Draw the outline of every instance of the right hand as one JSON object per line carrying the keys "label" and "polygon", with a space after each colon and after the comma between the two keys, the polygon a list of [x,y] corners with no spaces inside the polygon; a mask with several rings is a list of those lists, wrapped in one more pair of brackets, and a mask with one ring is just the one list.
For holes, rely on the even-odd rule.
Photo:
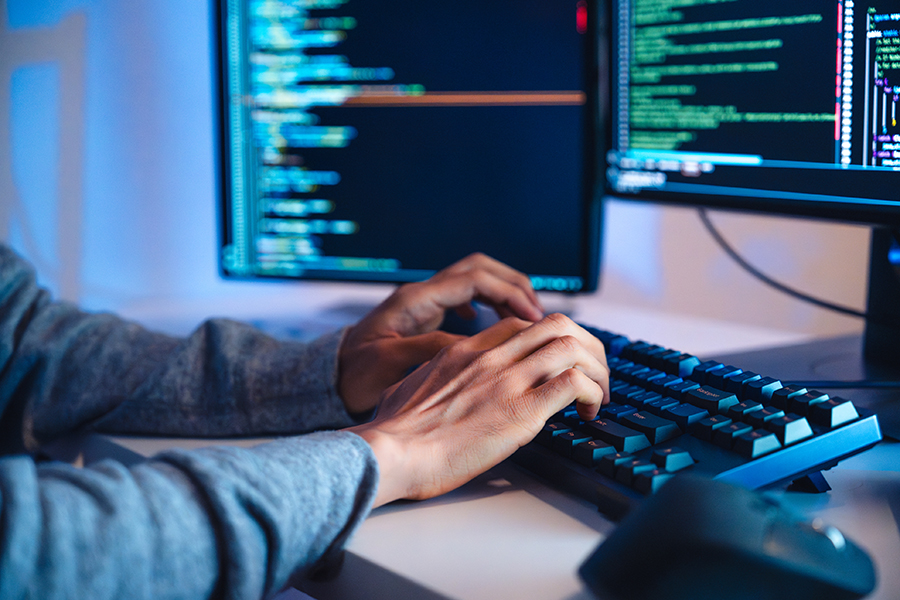
{"label": "right hand", "polygon": [[380,477],[376,506],[399,498],[424,499],[450,491],[500,462],[534,438],[549,417],[576,400],[581,418],[592,420],[609,397],[609,372],[602,343],[563,315],[554,314],[534,324],[511,317],[480,333],[448,346],[395,387],[387,391],[374,421],[351,428],[371,445],[379,464]]}

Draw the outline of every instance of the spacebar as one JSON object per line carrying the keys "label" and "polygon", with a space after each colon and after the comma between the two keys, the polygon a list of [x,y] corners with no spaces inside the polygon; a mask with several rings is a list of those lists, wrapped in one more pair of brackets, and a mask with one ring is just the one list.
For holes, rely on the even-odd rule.
{"label": "spacebar", "polygon": [[636,452],[650,446],[648,438],[642,433],[606,419],[597,419],[583,424],[580,429],[584,432],[613,446],[620,452]]}

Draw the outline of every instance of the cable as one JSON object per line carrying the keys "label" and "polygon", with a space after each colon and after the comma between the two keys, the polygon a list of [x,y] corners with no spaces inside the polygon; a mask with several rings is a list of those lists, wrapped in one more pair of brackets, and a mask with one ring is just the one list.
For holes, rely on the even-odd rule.
{"label": "cable", "polygon": [[726,253],[746,271],[766,284],[781,292],[800,300],[823,308],[858,318],[867,318],[867,314],[859,310],[828,302],[799,291],[777,281],[766,275],[749,263],[729,244],[710,220],[707,210],[701,207],[698,211],[701,220],[709,233]]}

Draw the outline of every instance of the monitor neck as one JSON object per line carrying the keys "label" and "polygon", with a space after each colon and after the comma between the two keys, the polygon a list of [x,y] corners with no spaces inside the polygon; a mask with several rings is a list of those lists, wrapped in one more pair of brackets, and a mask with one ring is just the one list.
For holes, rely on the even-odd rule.
{"label": "monitor neck", "polygon": [[875,365],[900,369],[900,229],[881,227],[877,227],[872,230],[866,327],[864,341],[864,356],[867,363]]}

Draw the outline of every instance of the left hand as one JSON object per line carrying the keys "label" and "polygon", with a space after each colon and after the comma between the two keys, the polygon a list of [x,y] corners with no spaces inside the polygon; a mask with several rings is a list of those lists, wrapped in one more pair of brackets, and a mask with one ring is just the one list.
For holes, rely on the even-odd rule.
{"label": "left hand", "polygon": [[500,317],[516,317],[531,322],[540,321],[544,312],[527,276],[483,254],[473,254],[434,275],[427,281],[403,285],[380,305],[348,331],[339,353],[339,391],[350,414],[367,412],[375,407],[386,389],[400,381],[413,367],[430,360],[443,348],[463,337],[437,331],[447,309],[454,309],[463,317],[474,318],[473,300],[487,304],[496,310]]}

